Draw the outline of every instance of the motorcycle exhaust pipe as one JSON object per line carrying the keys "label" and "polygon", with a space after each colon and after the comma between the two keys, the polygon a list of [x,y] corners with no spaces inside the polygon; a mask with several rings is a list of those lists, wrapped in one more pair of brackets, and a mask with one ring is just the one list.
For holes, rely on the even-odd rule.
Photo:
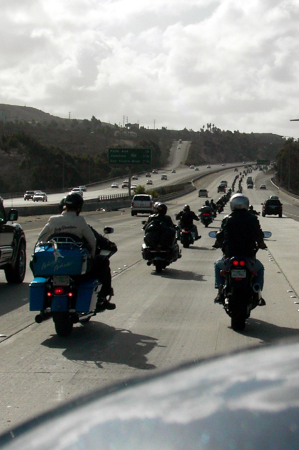
{"label": "motorcycle exhaust pipe", "polygon": [[261,287],[259,283],[255,283],[252,287],[254,292],[257,293],[261,291]]}
{"label": "motorcycle exhaust pipe", "polygon": [[47,320],[51,317],[51,313],[41,313],[37,315],[36,314],[35,319],[36,323],[40,324],[41,323],[46,320]]}

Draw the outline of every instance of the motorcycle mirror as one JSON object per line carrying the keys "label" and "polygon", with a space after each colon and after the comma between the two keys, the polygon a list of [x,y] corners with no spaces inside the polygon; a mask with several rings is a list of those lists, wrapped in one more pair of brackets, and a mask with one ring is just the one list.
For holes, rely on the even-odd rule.
{"label": "motorcycle mirror", "polygon": [[218,231],[211,231],[208,233],[211,238],[216,238],[217,232]]}
{"label": "motorcycle mirror", "polygon": [[114,232],[114,229],[110,227],[105,227],[104,230],[104,234],[110,234]]}
{"label": "motorcycle mirror", "polygon": [[141,221],[141,222],[143,225],[147,223],[147,221]]}
{"label": "motorcycle mirror", "polygon": [[270,238],[272,236],[272,232],[268,231],[265,231],[263,232],[264,238]]}

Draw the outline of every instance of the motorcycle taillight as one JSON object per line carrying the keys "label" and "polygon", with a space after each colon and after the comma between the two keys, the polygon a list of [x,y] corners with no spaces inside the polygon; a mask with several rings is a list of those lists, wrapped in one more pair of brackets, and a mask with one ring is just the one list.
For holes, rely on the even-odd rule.
{"label": "motorcycle taillight", "polygon": [[65,287],[56,286],[55,288],[54,286],[53,294],[56,295],[64,295],[66,294],[66,290]]}
{"label": "motorcycle taillight", "polygon": [[235,266],[245,266],[246,264],[247,263],[243,260],[233,260],[233,263],[231,263]]}

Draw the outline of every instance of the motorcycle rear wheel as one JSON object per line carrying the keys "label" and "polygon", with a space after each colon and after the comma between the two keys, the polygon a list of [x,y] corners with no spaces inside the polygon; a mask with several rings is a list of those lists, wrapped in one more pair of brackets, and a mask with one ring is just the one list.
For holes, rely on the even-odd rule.
{"label": "motorcycle rear wheel", "polygon": [[155,268],[157,273],[161,273],[164,267],[164,263],[161,261],[156,261],[155,264]]}
{"label": "motorcycle rear wheel", "polygon": [[70,317],[68,313],[58,313],[54,315],[53,316],[53,320],[55,325],[55,329],[58,336],[63,337],[69,336],[71,334],[73,327],[73,322]]}
{"label": "motorcycle rear wheel", "polygon": [[248,293],[241,290],[240,291],[234,292],[231,297],[231,328],[235,331],[239,331],[244,330],[246,324],[246,320],[248,316],[247,307],[247,301]]}

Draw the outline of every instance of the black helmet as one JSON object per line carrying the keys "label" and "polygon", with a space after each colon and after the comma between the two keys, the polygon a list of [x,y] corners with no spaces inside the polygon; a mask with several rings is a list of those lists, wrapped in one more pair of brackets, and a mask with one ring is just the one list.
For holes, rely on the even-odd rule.
{"label": "black helmet", "polygon": [[190,210],[190,206],[186,204],[183,209],[184,212],[189,212]]}
{"label": "black helmet", "polygon": [[64,200],[64,203],[69,209],[74,210],[81,210],[84,202],[82,196],[78,193],[71,193],[66,196]]}
{"label": "black helmet", "polygon": [[210,206],[210,204],[209,200],[206,200],[205,203],[206,206]]}
{"label": "black helmet", "polygon": [[165,204],[161,203],[157,206],[157,210],[158,214],[165,215],[167,211],[167,206]]}
{"label": "black helmet", "polygon": [[59,210],[62,211],[64,206],[65,206],[65,201],[66,197],[65,197],[60,201],[59,206]]}

